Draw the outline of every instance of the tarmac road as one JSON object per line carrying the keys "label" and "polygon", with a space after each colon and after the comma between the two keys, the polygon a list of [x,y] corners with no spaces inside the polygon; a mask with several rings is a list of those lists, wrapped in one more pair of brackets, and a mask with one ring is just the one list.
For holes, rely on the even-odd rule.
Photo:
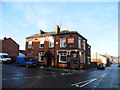
{"label": "tarmac road", "polygon": [[34,68],[18,67],[14,64],[3,64],[2,67],[2,88],[119,88],[120,83],[118,80],[118,75],[120,71],[120,69],[114,64],[110,67],[108,67],[104,70],[96,70],[98,69],[90,70],[70,70],[58,68],[48,67],[38,67]]}

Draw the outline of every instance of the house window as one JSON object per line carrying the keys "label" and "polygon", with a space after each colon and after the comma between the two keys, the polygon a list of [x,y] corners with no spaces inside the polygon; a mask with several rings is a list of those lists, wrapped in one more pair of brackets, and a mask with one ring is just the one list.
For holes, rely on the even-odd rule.
{"label": "house window", "polygon": [[41,62],[44,62],[44,52],[39,52],[39,60],[37,61]]}
{"label": "house window", "polygon": [[78,48],[81,48],[81,39],[82,38],[78,37]]}
{"label": "house window", "polygon": [[40,48],[44,48],[44,38],[40,38]]}
{"label": "house window", "polygon": [[28,47],[29,49],[32,48],[32,40],[29,40],[28,43]]}
{"label": "house window", "polygon": [[61,48],[65,48],[66,46],[66,38],[60,38],[60,46]]}
{"label": "house window", "polygon": [[66,63],[67,61],[67,54],[65,53],[59,53],[59,62],[61,62]]}
{"label": "house window", "polygon": [[52,48],[54,47],[54,38],[53,37],[49,37],[49,47]]}

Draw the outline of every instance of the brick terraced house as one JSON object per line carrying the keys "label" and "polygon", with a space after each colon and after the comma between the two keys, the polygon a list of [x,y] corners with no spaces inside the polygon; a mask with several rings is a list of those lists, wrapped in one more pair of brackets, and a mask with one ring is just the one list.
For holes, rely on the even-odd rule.
{"label": "brick terraced house", "polygon": [[15,57],[19,55],[19,46],[12,38],[8,38],[4,37],[4,39],[1,39],[0,42],[0,53],[8,53],[9,56]]}
{"label": "brick terraced house", "polygon": [[60,67],[71,68],[78,69],[84,64],[90,64],[91,60],[91,46],[87,44],[87,39],[85,38],[76,31],[62,30],[61,31],[58,25],[56,26],[56,30],[52,32],[45,32],[41,30],[40,31],[39,33],[33,35],[26,38],[26,48],[27,56],[30,56],[36,59],[40,65],[44,65]]}

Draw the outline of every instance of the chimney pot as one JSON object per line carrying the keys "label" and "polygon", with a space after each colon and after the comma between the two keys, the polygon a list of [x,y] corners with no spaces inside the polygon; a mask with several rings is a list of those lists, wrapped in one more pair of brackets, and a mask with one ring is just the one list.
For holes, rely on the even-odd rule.
{"label": "chimney pot", "polygon": [[4,40],[8,38],[4,37]]}

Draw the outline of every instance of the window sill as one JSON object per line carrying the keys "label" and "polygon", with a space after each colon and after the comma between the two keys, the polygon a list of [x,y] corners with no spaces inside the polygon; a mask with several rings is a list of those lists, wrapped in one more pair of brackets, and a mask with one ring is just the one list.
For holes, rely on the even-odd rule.
{"label": "window sill", "polygon": [[55,47],[50,47],[48,48],[53,49]]}
{"label": "window sill", "polygon": [[44,49],[44,47],[40,47],[39,49]]}
{"label": "window sill", "polygon": [[68,48],[66,47],[59,47],[62,48]]}
{"label": "window sill", "polygon": [[60,64],[67,64],[67,61],[59,61]]}
{"label": "window sill", "polygon": [[43,63],[45,61],[38,61],[39,63]]}

